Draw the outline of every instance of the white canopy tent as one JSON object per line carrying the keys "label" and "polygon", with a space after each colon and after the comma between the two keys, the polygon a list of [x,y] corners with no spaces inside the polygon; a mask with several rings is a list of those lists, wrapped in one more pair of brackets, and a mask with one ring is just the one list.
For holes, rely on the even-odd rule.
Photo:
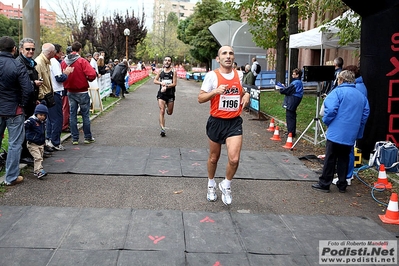
{"label": "white canopy tent", "polygon": [[[354,11],[350,11],[345,12],[342,16],[340,16],[334,19],[330,22],[326,24],[310,30],[300,33],[290,35],[289,40],[289,49],[295,48],[302,49],[338,49],[355,50],[360,48],[360,40],[357,40],[344,46],[339,44],[340,39],[337,34],[339,32],[339,28],[332,25],[335,20],[341,19],[348,16],[352,20],[356,19],[352,17]],[[320,65],[323,65],[323,55],[320,59]],[[290,53],[289,51],[289,61],[290,59]]]}

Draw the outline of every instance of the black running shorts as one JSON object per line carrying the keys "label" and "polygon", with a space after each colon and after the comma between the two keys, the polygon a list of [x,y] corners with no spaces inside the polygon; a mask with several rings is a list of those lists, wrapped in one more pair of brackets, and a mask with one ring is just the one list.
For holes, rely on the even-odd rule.
{"label": "black running shorts", "polygon": [[157,98],[158,99],[164,100],[167,103],[176,101],[175,100],[175,95],[171,95],[165,94],[160,91],[158,91]]}
{"label": "black running shorts", "polygon": [[243,120],[240,116],[231,119],[227,119],[217,118],[210,116],[207,123],[206,128],[207,135],[209,139],[216,143],[225,144],[228,137],[242,135],[242,124]]}

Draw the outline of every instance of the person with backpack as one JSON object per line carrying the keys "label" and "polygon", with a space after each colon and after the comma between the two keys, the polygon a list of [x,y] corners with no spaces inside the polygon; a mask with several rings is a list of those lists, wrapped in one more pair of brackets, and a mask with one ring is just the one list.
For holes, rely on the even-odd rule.
{"label": "person with backpack", "polygon": [[258,63],[256,58],[254,58],[256,57],[252,58],[252,62],[251,71],[253,74],[256,79],[256,76],[260,73],[261,69],[261,67],[259,63]]}
{"label": "person with backpack", "polygon": [[124,97],[125,99],[125,94],[127,94],[127,89],[125,85],[125,78],[129,70],[128,63],[125,59],[122,62],[116,65],[112,73],[111,79],[116,85],[115,95],[117,98],[121,94],[123,99]]}
{"label": "person with backpack", "polygon": [[161,137],[166,137],[165,126],[165,110],[168,115],[172,115],[174,106],[176,85],[177,85],[177,73],[172,67],[172,56],[165,56],[163,64],[163,69],[158,73],[154,79],[154,84],[159,85],[159,89],[157,95],[158,105],[160,110],[159,117],[159,122],[161,129],[160,133]]}

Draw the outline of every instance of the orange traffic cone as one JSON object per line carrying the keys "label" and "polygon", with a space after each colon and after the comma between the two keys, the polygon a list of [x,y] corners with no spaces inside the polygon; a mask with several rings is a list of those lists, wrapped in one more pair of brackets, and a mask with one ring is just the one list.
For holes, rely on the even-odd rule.
{"label": "orange traffic cone", "polygon": [[277,126],[276,125],[274,133],[272,138],[269,139],[276,141],[281,141],[281,139],[279,133],[279,127]]}
{"label": "orange traffic cone", "polygon": [[269,124],[269,128],[266,130],[272,132],[275,130],[274,118],[272,118]]}
{"label": "orange traffic cone", "polygon": [[379,172],[378,177],[378,178],[377,182],[374,183],[374,187],[380,189],[386,188],[387,189],[392,189],[392,183],[388,182],[387,176],[386,173],[384,164],[380,164]]}
{"label": "orange traffic cone", "polygon": [[293,145],[292,133],[289,133],[288,136],[287,140],[285,145],[281,147],[288,149],[291,149]]}
{"label": "orange traffic cone", "polygon": [[399,224],[399,220],[398,201],[398,194],[396,193],[392,193],[390,199],[385,215],[379,215],[380,218],[383,223],[392,224]]}

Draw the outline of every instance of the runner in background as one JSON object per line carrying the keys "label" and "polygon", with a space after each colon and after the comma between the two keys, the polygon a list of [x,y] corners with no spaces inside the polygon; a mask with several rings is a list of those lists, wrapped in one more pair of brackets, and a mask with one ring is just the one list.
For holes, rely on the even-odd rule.
{"label": "runner in background", "polygon": [[158,105],[160,110],[159,115],[159,122],[161,130],[159,134],[163,137],[167,136],[166,135],[165,120],[165,111],[169,115],[173,114],[176,87],[177,83],[177,73],[172,67],[172,60],[171,56],[166,56],[164,59],[163,66],[162,70],[158,73],[154,79],[154,84],[159,85],[159,89],[157,95]]}

